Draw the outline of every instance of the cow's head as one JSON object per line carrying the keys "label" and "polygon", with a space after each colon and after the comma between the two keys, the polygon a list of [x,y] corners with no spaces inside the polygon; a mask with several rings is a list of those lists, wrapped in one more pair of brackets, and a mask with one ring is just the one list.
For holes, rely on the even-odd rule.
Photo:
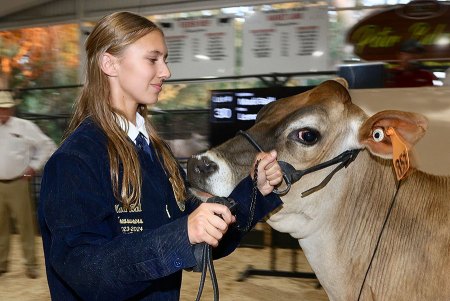
{"label": "cow's head", "polygon": [[[426,126],[425,118],[417,114],[395,111],[383,111],[369,118],[360,108],[351,102],[346,81],[341,78],[324,82],[313,89],[303,93],[270,103],[259,112],[256,122],[247,132],[267,151],[276,148],[279,160],[288,162],[297,169],[303,170],[335,157],[346,150],[366,148],[375,155],[388,158],[392,155],[392,147],[389,137],[379,140],[377,130],[393,127],[409,146],[413,145],[424,133]],[[227,196],[241,179],[248,175],[256,153],[255,149],[243,136],[237,136],[223,144],[204,153],[191,158],[188,164],[188,178],[193,187],[203,190],[215,195]],[[280,213],[294,211],[303,213],[306,219],[313,219],[317,213],[316,200],[323,202],[327,192],[334,192],[333,198],[338,196],[340,182],[333,180],[324,191],[302,199],[300,193],[318,184],[331,170],[324,170],[314,174],[308,175],[294,185],[289,193],[283,197],[284,205]],[[275,223],[278,213],[270,220]],[[287,229],[277,229],[284,232],[292,232]]]}

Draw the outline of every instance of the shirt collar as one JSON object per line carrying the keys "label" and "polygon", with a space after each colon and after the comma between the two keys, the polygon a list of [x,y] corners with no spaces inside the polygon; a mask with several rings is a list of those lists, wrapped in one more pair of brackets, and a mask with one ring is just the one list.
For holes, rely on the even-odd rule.
{"label": "shirt collar", "polygon": [[141,133],[143,134],[146,139],[147,143],[149,143],[149,135],[145,127],[145,121],[144,117],[137,112],[136,113],[136,127],[134,124],[127,120],[122,117],[122,116],[118,115],[118,123],[122,130],[126,131],[126,124],[128,124],[128,131],[127,133],[129,138],[134,142],[136,141],[137,136]]}

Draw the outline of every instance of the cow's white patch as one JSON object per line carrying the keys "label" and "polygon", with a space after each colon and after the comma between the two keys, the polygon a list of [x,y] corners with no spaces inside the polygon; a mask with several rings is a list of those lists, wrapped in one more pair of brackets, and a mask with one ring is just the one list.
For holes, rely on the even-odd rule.
{"label": "cow's white patch", "polygon": [[200,156],[205,156],[218,165],[218,170],[208,177],[206,184],[207,185],[207,189],[211,194],[219,196],[228,196],[233,190],[236,184],[235,181],[235,177],[227,162],[220,157],[216,155],[213,151],[208,151]]}
{"label": "cow's white patch", "polygon": [[301,118],[296,120],[290,124],[287,128],[285,132],[289,133],[290,132],[296,129],[305,128],[309,128],[316,129],[320,131],[325,120],[319,116],[315,115],[305,115]]}
{"label": "cow's white patch", "polygon": [[363,122],[363,119],[359,118],[357,119],[352,119],[349,123],[349,132],[345,134],[346,138],[346,142],[345,140],[344,145],[345,146],[349,149],[353,149],[364,148],[360,143],[358,140],[359,131],[361,126]]}

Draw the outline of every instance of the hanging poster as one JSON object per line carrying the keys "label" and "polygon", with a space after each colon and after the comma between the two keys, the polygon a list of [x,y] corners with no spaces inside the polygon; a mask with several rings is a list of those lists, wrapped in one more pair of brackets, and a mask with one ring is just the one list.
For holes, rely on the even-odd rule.
{"label": "hanging poster", "polygon": [[169,53],[168,60],[170,70],[172,75],[170,79],[186,79],[207,77],[234,76],[235,67],[234,24],[234,19],[227,16],[207,16],[184,19],[168,20],[160,22],[160,26],[164,32]]}
{"label": "hanging poster", "polygon": [[254,74],[304,72],[329,70],[328,61],[328,13],[326,7],[312,7],[292,10],[258,12],[246,19],[243,28],[243,44],[242,75]]}

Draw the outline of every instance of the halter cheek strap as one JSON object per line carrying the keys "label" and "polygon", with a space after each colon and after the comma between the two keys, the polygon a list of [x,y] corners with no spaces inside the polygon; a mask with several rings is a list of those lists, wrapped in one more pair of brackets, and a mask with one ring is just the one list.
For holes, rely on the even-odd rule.
{"label": "halter cheek strap", "polygon": [[[317,185],[303,192],[302,197],[307,196],[325,187],[331,179],[338,171],[344,167],[347,168],[349,164],[355,160],[361,149],[352,149],[346,151],[335,157],[327,161],[303,170],[297,170],[289,163],[282,161],[278,161],[283,173],[283,178],[287,186],[284,190],[280,191],[276,189],[273,192],[279,195],[284,195],[288,193],[291,187],[291,185],[300,180],[304,175],[341,163],[332,170],[324,180]],[[264,152],[262,148],[247,132],[240,130],[236,135],[241,135],[246,138],[248,142],[260,152]]]}

